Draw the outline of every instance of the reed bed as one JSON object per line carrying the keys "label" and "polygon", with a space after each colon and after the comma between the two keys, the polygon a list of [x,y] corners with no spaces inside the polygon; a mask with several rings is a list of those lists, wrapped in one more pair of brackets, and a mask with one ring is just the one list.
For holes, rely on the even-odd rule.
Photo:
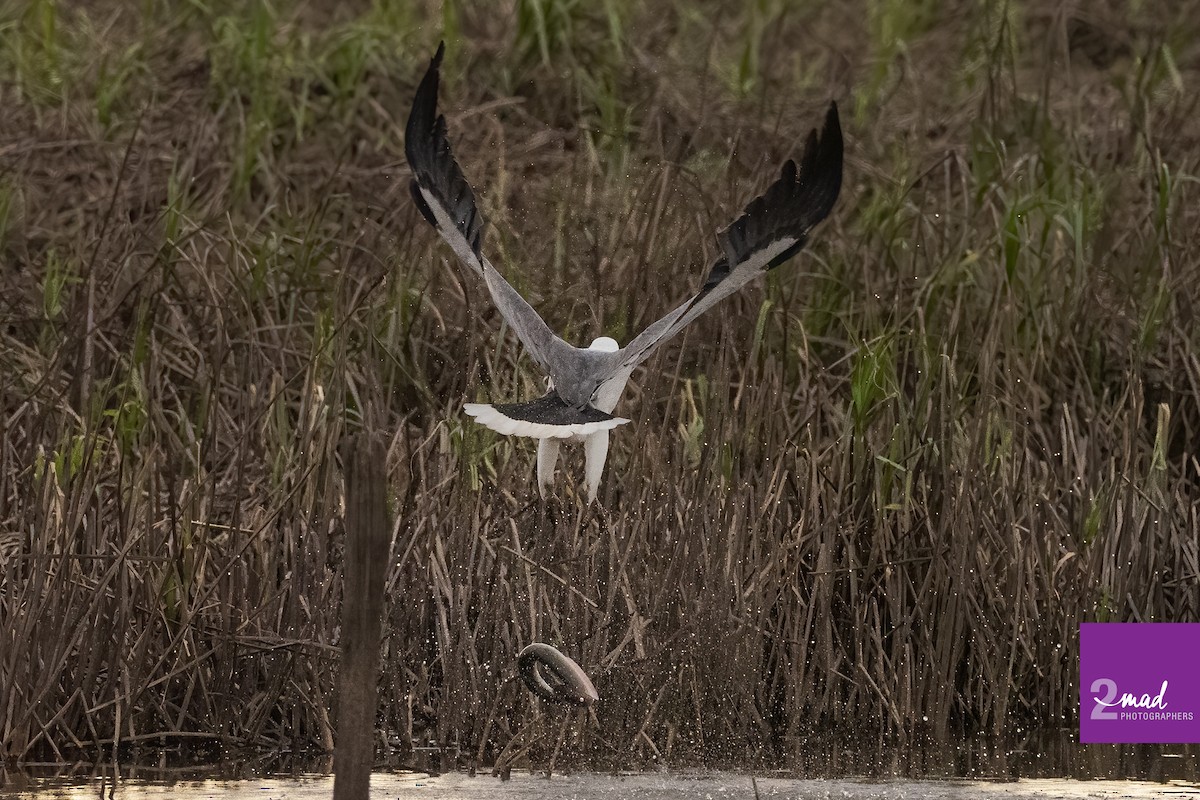
{"label": "reed bed", "polygon": [[[1199,30],[1189,4],[915,3],[887,0],[840,4],[511,0],[498,10],[461,2],[178,4],[25,0],[0,10],[0,758],[214,744],[313,750],[332,746],[344,540],[341,441],[362,429],[386,433],[395,522],[377,726],[400,753],[439,747],[443,765],[570,761],[595,766],[696,763],[805,764],[818,737],[940,739],[972,732],[1010,739],[1076,725],[1079,622],[1200,620],[1200,338]],[[583,459],[572,450],[554,501],[536,498],[533,443],[496,436],[464,419],[463,401],[533,397],[541,380],[478,286],[418,217],[407,196],[402,130],[416,80],[441,36],[450,49],[442,97],[459,157],[490,219],[485,249],[553,326],[578,343],[606,333],[623,342],[698,286],[722,228],[798,148],[831,96],[841,103],[848,145],[844,194],[803,255],[701,321],[638,373],[619,411],[634,421],[614,435],[599,503],[585,508],[574,490]],[[535,639],[562,647],[591,673],[602,698],[592,716],[542,707],[515,680],[515,653]]]}

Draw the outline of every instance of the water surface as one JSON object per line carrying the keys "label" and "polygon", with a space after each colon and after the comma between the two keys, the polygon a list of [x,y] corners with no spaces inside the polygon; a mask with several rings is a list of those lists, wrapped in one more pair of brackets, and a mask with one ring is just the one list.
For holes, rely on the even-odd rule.
{"label": "water surface", "polygon": [[[724,772],[554,775],[551,779],[531,773],[514,771],[510,780],[453,773],[435,777],[416,773],[377,773],[372,778],[372,797],[381,800],[493,800],[497,798],[530,798],[534,800],[608,800],[650,798],[661,800],[733,800],[760,798],[779,800],[863,800],[870,798],[925,800],[994,800],[1066,798],[1200,798],[1200,784],[1177,781],[1162,783],[1143,781],[1084,781],[1068,779],[1026,779],[1010,782],[956,780],[906,780],[800,779],[754,776]],[[224,780],[155,782],[101,778],[77,784],[63,784],[60,779],[33,779],[31,785],[13,793],[0,790],[0,797],[24,800],[107,798],[114,800],[150,800],[161,798],[188,800],[308,800],[332,797],[333,779],[327,775],[235,781]]]}

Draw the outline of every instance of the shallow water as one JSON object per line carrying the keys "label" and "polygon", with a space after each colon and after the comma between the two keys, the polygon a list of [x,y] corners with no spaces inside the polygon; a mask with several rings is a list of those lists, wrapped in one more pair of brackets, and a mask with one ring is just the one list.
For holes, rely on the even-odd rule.
{"label": "shallow water", "polygon": [[[1200,797],[1200,745],[1082,745],[1061,731],[1026,737],[1018,742],[966,737],[954,743],[907,743],[808,739],[793,755],[786,770],[754,769],[702,770],[680,764],[669,770],[641,764],[642,769],[573,770],[565,763],[548,780],[538,759],[528,759],[513,768],[510,781],[500,781],[481,768],[477,777],[466,776],[462,753],[424,746],[402,758],[396,753],[378,765],[372,780],[372,797],[389,800],[503,799],[507,797],[595,799],[660,798],[667,800],[739,800],[743,798],[837,798],[845,800],[864,798],[1159,798]],[[329,755],[231,749],[179,748],[130,752],[125,762],[26,763],[17,768],[0,764],[0,799],[102,798],[137,800],[143,798],[222,799],[330,798],[332,759]]]}
{"label": "shallow water", "polygon": [[[772,798],[776,800],[856,800],[868,798],[947,800],[954,798],[989,800],[1021,798],[1200,798],[1200,784],[1191,782],[1087,781],[1064,779],[1027,779],[1010,782],[951,780],[927,781],[900,780],[890,781],[799,779],[754,776],[723,772],[555,775],[552,779],[516,770],[508,782],[485,776],[470,777],[456,772],[435,777],[420,773],[374,774],[371,796],[380,800],[489,800],[508,797],[538,800],[610,800],[642,798],[664,800],[738,800],[742,798]],[[114,800],[146,800],[157,798],[240,800],[313,800],[332,796],[333,778],[324,776],[233,781],[203,781],[155,782],[99,779],[66,785],[59,779],[33,779],[30,785],[13,793],[0,790],[0,799],[47,800],[54,798],[110,798]]]}

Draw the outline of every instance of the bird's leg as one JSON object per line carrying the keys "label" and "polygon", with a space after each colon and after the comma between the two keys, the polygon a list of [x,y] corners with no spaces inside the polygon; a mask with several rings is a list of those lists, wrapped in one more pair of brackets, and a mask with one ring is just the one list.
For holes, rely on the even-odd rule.
{"label": "bird's leg", "polygon": [[539,440],[537,455],[537,482],[540,496],[545,499],[548,491],[553,484],[554,474],[559,453],[560,441],[556,438],[544,438]]}
{"label": "bird's leg", "polygon": [[595,502],[606,459],[609,441],[609,430],[603,430],[586,436],[584,441],[585,457],[585,479],[588,495],[588,503]]}

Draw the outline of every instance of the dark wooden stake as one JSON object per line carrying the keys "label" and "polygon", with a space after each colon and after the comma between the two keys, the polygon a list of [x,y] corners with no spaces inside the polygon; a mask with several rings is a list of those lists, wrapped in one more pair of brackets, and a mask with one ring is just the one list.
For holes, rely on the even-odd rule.
{"label": "dark wooden stake", "polygon": [[346,470],[346,544],[342,607],[340,683],[334,762],[335,779],[333,800],[368,800],[374,753],[374,729],[378,690],[378,672],[386,571],[390,558],[390,524],[387,506],[386,453],[382,437],[370,434],[360,434],[352,438],[343,452],[343,460]]}

